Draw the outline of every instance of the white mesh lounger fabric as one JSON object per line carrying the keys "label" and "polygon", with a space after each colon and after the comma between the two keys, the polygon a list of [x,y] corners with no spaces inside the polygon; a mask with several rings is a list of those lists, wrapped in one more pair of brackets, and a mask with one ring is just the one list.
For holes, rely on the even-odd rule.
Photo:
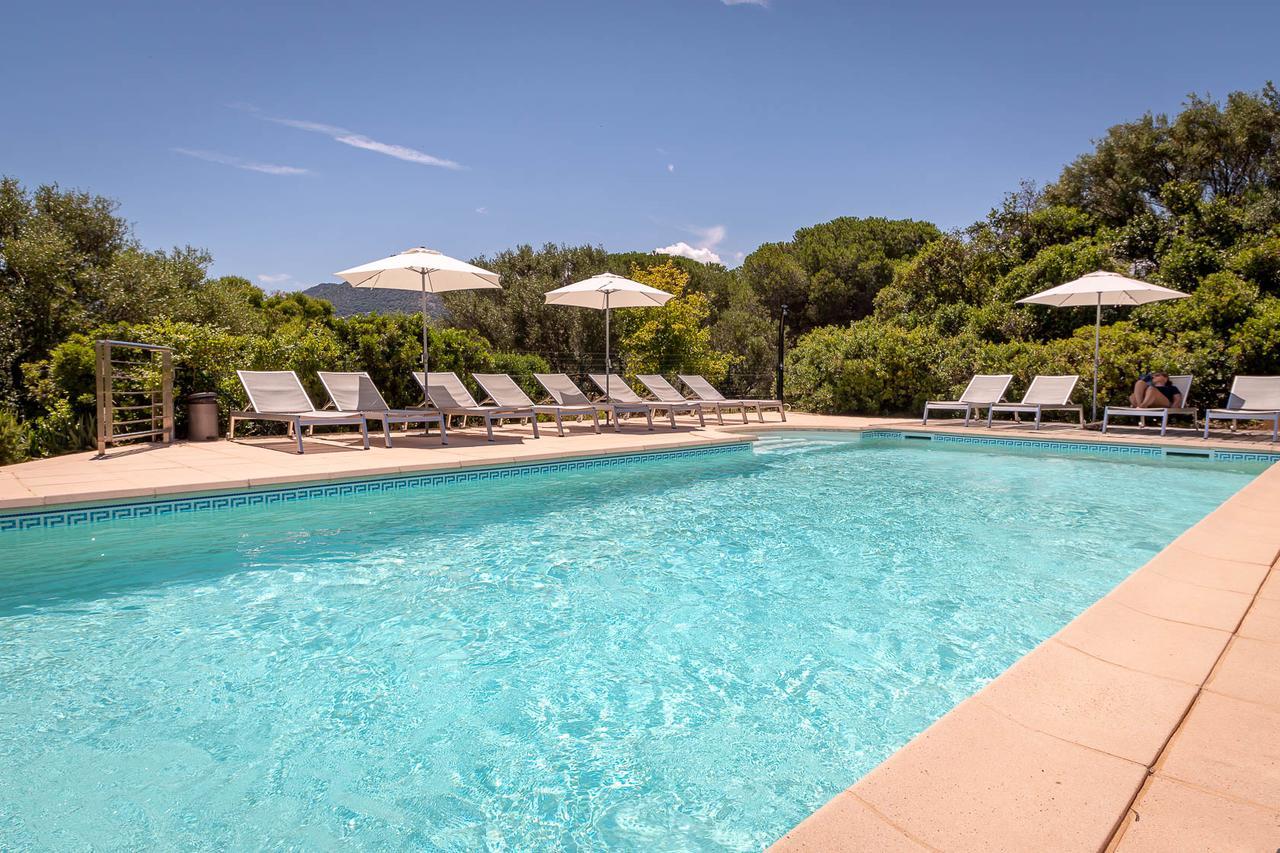
{"label": "white mesh lounger fabric", "polygon": [[680,412],[696,414],[701,424],[705,425],[701,409],[690,403],[670,403],[642,400],[618,374],[609,374],[606,392],[606,374],[589,374],[590,379],[611,402],[634,405],[639,404],[650,406],[653,412],[666,411],[673,430],[677,428],[676,414]]}
{"label": "white mesh lounger fabric", "polygon": [[508,420],[530,420],[535,438],[540,438],[536,416],[531,407],[515,408],[492,405],[482,405],[476,401],[457,376],[451,372],[431,372],[425,376],[420,370],[412,374],[425,391],[432,405],[447,417],[456,416],[462,418],[464,427],[468,417],[482,418],[485,423],[488,441],[494,441],[493,423]]}
{"label": "white mesh lounger fabric", "polygon": [[964,425],[967,426],[973,414],[979,410],[1001,402],[1013,376],[1012,375],[974,375],[957,401],[926,401],[921,424],[927,426],[930,410],[947,411],[964,411]]}
{"label": "white mesh lounger fabric", "polygon": [[236,423],[241,420],[257,420],[287,423],[291,434],[296,438],[298,454],[304,453],[302,428],[324,425],[358,425],[363,439],[363,449],[369,450],[367,422],[363,414],[320,411],[316,410],[294,371],[250,371],[238,370],[237,374],[250,402],[251,409],[247,411],[234,411],[230,413],[228,440],[233,441]]}
{"label": "white mesh lounger fabric", "polygon": [[1233,429],[1239,420],[1258,420],[1272,422],[1272,443],[1280,436],[1280,376],[1236,376],[1233,381],[1226,408],[1206,410],[1204,418],[1204,439],[1209,438],[1210,419],[1231,420]]}
{"label": "white mesh lounger fabric", "polygon": [[992,427],[994,413],[1012,413],[1016,420],[1018,414],[1035,414],[1035,430],[1040,428],[1043,411],[1075,411],[1079,416],[1080,428],[1084,427],[1083,406],[1069,403],[1070,397],[1078,380],[1077,375],[1053,376],[1036,375],[1032,381],[1020,403],[993,403],[988,409],[987,427]]}
{"label": "white mesh lounger fabric", "polygon": [[760,422],[764,422],[763,411],[773,409],[778,411],[782,421],[786,421],[785,407],[780,400],[726,398],[703,377],[699,375],[681,375],[677,378],[690,389],[698,400],[720,403],[723,408],[741,408],[745,422],[747,408],[754,408]]}
{"label": "white mesh lounger fabric", "polygon": [[[689,404],[697,407],[701,422],[705,425],[703,417],[705,411],[709,409],[715,413],[719,424],[723,425],[724,421],[721,404],[715,401],[697,400],[690,400],[685,397],[661,375],[653,374],[638,374],[636,377],[659,402]],[[744,424],[747,420],[745,408],[742,413]]]}
{"label": "white mesh lounger fabric", "polygon": [[391,409],[366,371],[344,372],[318,371],[318,375],[337,411],[347,413],[361,413],[370,421],[380,421],[383,426],[385,447],[392,447],[390,425],[420,423],[429,430],[430,423],[440,426],[440,444],[448,445],[445,417],[440,413],[422,409]]}
{"label": "white mesh lounger fabric", "polygon": [[1188,405],[1190,389],[1193,379],[1192,375],[1169,376],[1170,383],[1176,386],[1181,396],[1181,407],[1159,407],[1147,408],[1106,406],[1100,432],[1106,434],[1110,419],[1118,416],[1138,416],[1140,427],[1144,427],[1146,418],[1152,417],[1161,419],[1160,436],[1166,435],[1169,416],[1175,415],[1191,416],[1193,422],[1192,429],[1198,428],[1197,409]]}
{"label": "white mesh lounger fabric", "polygon": [[595,406],[598,411],[606,414],[606,418],[612,416],[615,432],[620,432],[620,423],[619,414],[643,414],[646,418],[648,430],[653,431],[652,407],[644,404],[633,405],[621,404],[609,401],[592,401],[582,391],[566,374],[545,374],[535,373],[534,377],[559,406]]}
{"label": "white mesh lounger fabric", "polygon": [[581,405],[535,404],[515,381],[508,374],[485,374],[473,373],[472,376],[494,403],[499,406],[517,409],[531,409],[535,414],[546,414],[554,417],[560,437],[565,435],[562,419],[565,416],[588,416],[592,419],[595,433],[599,433],[599,407],[589,402]]}

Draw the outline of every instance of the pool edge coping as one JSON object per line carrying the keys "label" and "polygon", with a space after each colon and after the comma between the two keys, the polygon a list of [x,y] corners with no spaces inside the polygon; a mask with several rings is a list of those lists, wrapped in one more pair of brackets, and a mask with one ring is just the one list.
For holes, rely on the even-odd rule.
{"label": "pool edge coping", "polygon": [[[41,498],[27,506],[10,506],[0,509],[0,534],[42,527],[48,529],[123,517],[144,517],[169,513],[125,513],[128,509],[186,502],[211,502],[210,508],[222,508],[213,504],[243,497],[253,504],[255,497],[305,492],[345,493],[363,485],[380,486],[366,491],[385,491],[389,482],[438,479],[444,482],[471,478],[481,473],[524,472],[571,466],[575,463],[671,457],[750,447],[757,439],[756,435],[702,436],[695,442],[648,447],[574,450],[522,459],[460,461],[453,464],[433,460],[420,466],[393,466],[384,471],[340,472],[329,475],[307,475],[294,479],[189,489],[163,487],[126,495],[118,494],[95,500],[46,502]],[[118,511],[116,515],[64,523],[23,524],[23,520],[47,519],[66,514],[103,513]]]}

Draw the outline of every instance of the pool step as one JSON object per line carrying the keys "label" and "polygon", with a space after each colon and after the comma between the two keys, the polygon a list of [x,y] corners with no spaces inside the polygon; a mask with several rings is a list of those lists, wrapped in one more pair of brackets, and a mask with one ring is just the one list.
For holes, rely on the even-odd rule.
{"label": "pool step", "polygon": [[756,453],[763,455],[793,455],[814,452],[841,446],[847,446],[849,442],[841,440],[827,440],[811,437],[766,435],[758,439],[753,446]]}

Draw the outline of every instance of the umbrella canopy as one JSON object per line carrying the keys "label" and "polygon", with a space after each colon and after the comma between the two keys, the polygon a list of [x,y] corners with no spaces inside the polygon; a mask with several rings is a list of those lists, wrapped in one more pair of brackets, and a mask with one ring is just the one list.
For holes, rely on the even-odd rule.
{"label": "umbrella canopy", "polygon": [[604,273],[545,293],[546,304],[568,305],[606,310],[615,307],[644,307],[661,306],[674,296],[669,292],[610,273]]}
{"label": "umbrella canopy", "polygon": [[497,274],[425,247],[415,247],[395,255],[335,273],[352,286],[435,292],[471,289],[500,288],[500,278]]}
{"label": "umbrella canopy", "polygon": [[674,297],[671,293],[615,274],[605,273],[547,292],[545,296],[546,304],[565,305],[605,310],[605,357],[606,397],[609,393],[608,384],[611,373],[610,360],[610,310],[615,307],[650,307],[661,306]]}
{"label": "umbrella canopy", "polygon": [[1173,299],[1186,298],[1190,294],[1105,271],[1095,271],[1074,280],[1019,300],[1018,304],[1040,304],[1058,307],[1095,307],[1095,342],[1091,420],[1096,420],[1098,374],[1099,370],[1101,306],[1138,305]]}
{"label": "umbrella canopy", "polygon": [[1020,300],[1019,303],[1041,304],[1059,307],[1138,305],[1170,299],[1185,298],[1188,294],[1157,285],[1126,277],[1113,272],[1097,271]]}
{"label": "umbrella canopy", "polygon": [[340,278],[355,287],[394,289],[420,291],[422,295],[422,321],[423,365],[424,375],[429,372],[428,339],[427,293],[474,289],[500,289],[500,278],[497,274],[425,247],[415,247],[385,258],[335,273]]}

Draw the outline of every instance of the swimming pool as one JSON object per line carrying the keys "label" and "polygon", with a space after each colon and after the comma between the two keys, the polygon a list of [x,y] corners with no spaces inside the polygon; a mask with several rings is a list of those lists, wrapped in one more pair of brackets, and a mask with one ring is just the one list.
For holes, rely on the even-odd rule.
{"label": "swimming pool", "polygon": [[4,534],[0,546],[0,848],[228,847],[754,849],[774,839],[1075,615],[1262,469],[1257,466],[970,448],[836,435],[789,434],[766,438],[754,450],[180,515]]}

